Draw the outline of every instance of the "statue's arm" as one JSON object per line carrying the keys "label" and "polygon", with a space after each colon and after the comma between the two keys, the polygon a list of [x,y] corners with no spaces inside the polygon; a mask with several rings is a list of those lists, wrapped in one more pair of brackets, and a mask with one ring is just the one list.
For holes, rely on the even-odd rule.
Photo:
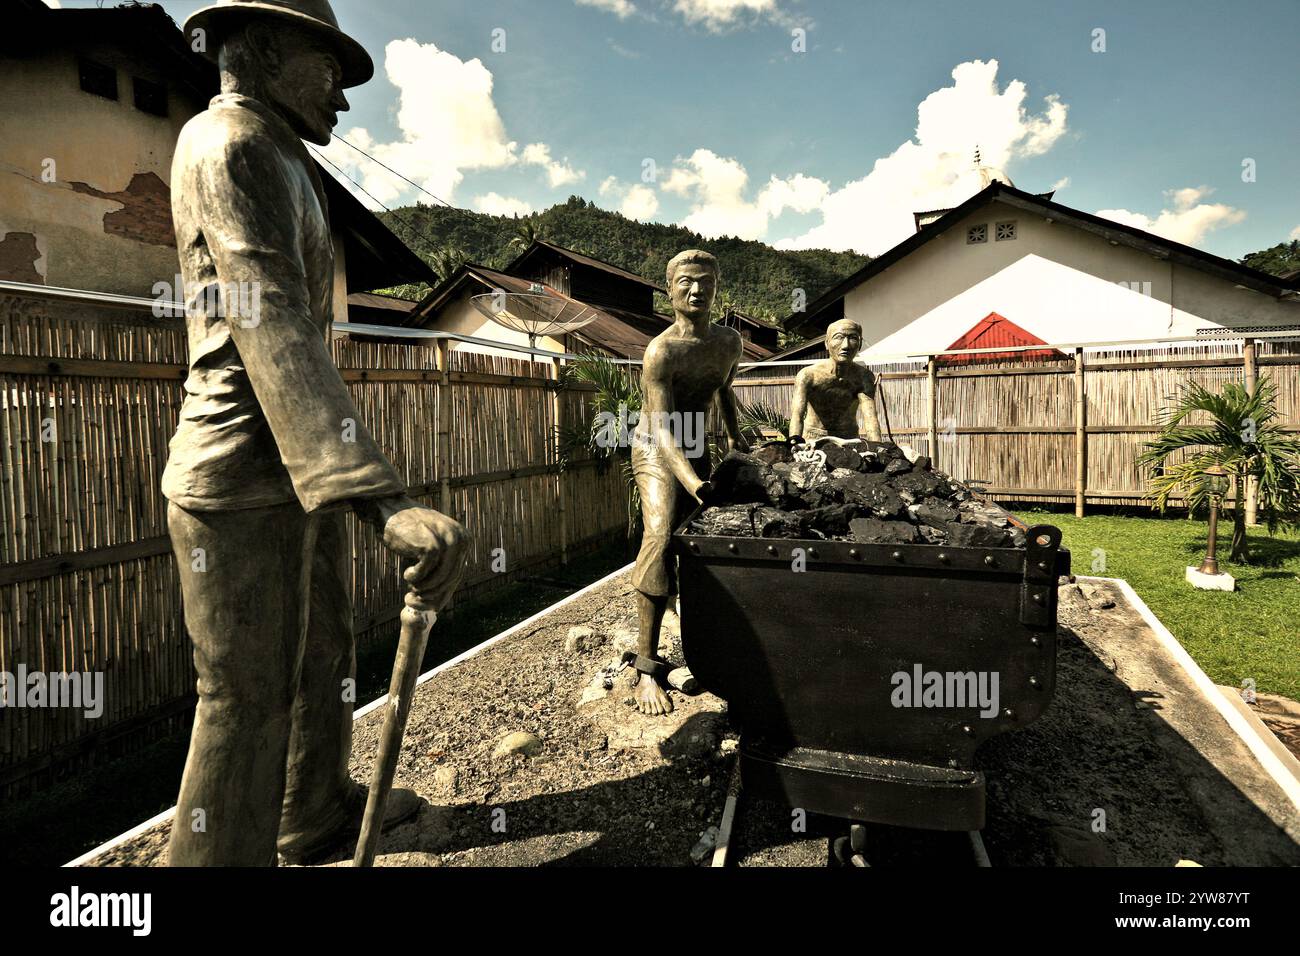
{"label": "statue's arm", "polygon": [[860,434],[873,441],[881,441],[882,437],[880,424],[875,401],[876,383],[874,375],[869,369],[865,369],[863,387],[858,396],[859,404],[859,424]]}
{"label": "statue's arm", "polygon": [[743,352],[743,346],[731,366],[725,382],[717,393],[717,401],[728,440],[728,449],[745,452],[749,451],[749,443],[744,437],[738,421],[738,411],[732,383],[738,370],[739,359]]}
{"label": "statue's arm", "polygon": [[697,500],[701,500],[707,483],[699,478],[672,432],[668,415],[674,408],[671,385],[671,371],[656,343],[652,342],[645,355],[642,373],[643,402],[642,417],[649,415],[657,454],[661,456],[681,485]]}
{"label": "statue's arm", "polygon": [[798,372],[795,378],[789,416],[789,433],[788,438],[793,439],[802,437],[807,406],[807,397],[806,390],[809,367],[805,367]]}
{"label": "statue's arm", "polygon": [[203,232],[220,282],[224,288],[238,288],[249,306],[225,317],[234,343],[302,507],[310,512],[351,499],[403,494],[406,487],[361,420],[310,310],[308,280],[303,260],[301,211],[285,199],[293,195],[286,162],[273,143],[262,137],[238,136],[202,157],[195,175],[186,179],[196,193],[188,206],[202,216]]}

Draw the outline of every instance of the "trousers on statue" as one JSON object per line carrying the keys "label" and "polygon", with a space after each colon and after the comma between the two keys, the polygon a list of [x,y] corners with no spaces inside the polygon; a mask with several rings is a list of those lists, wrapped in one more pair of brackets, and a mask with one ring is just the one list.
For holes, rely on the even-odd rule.
{"label": "trousers on statue", "polygon": [[188,511],[173,503],[168,510],[169,531],[180,574],[186,627],[194,646],[198,702],[170,843],[171,866],[275,866],[277,850],[309,845],[342,826],[355,813],[356,789],[347,772],[351,742],[355,657],[347,566],[348,551],[343,512],[307,515],[297,503],[234,511]]}

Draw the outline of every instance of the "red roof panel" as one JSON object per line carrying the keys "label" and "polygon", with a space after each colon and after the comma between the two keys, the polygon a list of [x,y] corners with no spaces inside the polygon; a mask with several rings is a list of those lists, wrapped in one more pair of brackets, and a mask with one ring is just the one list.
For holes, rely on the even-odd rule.
{"label": "red roof panel", "polygon": [[[995,348],[1001,346],[1023,347],[1033,345],[1047,345],[1042,339],[1025,330],[996,312],[992,312],[949,346],[948,350]],[[993,352],[969,355],[942,355],[937,358],[938,365],[964,365],[997,362],[1015,361],[1028,363],[1059,360],[1067,357],[1057,349],[1045,348],[1040,350]]]}

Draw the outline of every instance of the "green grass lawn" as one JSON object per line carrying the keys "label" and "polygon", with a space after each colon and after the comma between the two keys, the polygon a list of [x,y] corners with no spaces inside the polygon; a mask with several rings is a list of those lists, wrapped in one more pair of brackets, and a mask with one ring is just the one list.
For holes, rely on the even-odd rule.
{"label": "green grass lawn", "polygon": [[1251,565],[1238,565],[1226,561],[1231,530],[1230,518],[1220,523],[1219,566],[1237,580],[1236,593],[1198,591],[1184,581],[1185,567],[1198,565],[1205,552],[1208,524],[1203,520],[1105,515],[1076,518],[1070,513],[1016,510],[1017,516],[1028,523],[1054,524],[1063,531],[1063,545],[1071,550],[1074,574],[1124,578],[1216,683],[1239,687],[1245,678],[1254,678],[1257,690],[1300,700],[1300,534],[1294,530],[1269,537],[1264,527],[1250,529]]}

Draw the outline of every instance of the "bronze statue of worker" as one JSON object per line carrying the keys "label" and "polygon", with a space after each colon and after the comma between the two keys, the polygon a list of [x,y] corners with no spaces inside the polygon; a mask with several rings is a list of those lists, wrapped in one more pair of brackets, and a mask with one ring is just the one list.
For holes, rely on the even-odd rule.
{"label": "bronze statue of worker", "polygon": [[[198,678],[198,704],[170,842],[171,865],[275,865],[278,857],[305,862],[355,835],[365,806],[365,790],[348,776],[355,666],[344,515],[350,509],[380,532],[384,546],[416,564],[404,572],[411,607],[436,610],[451,596],[463,571],[467,535],[457,522],[408,498],[405,483],[365,428],[330,354],[334,257],[325,193],[302,140],[326,146],[346,100],[341,90],[369,80],[374,66],[364,48],[340,31],[327,0],[223,0],[190,16],[185,28],[219,64],[222,92],[180,132],[172,168],[173,215],[187,308],[190,371],[162,485]],[[412,791],[395,791],[389,801],[388,822],[413,814],[420,804]],[[210,300],[212,288],[221,292],[217,314],[192,303]]]}
{"label": "bronze statue of worker", "polygon": [[876,380],[870,369],[853,361],[863,345],[862,329],[857,322],[845,319],[829,324],[825,339],[829,357],[799,371],[795,379],[789,423],[791,441],[812,441],[827,436],[844,439],[865,438],[880,442],[881,432],[875,404]]}
{"label": "bronze statue of worker", "polygon": [[735,402],[730,386],[742,354],[742,340],[736,330],[710,323],[711,308],[721,279],[717,259],[705,251],[689,250],[676,255],[666,266],[667,288],[675,316],[673,325],[652,339],[644,355],[642,372],[643,406],[633,438],[632,467],[641,502],[643,536],[631,582],[637,593],[639,628],[637,653],[630,659],[638,674],[633,696],[641,713],[656,716],[671,712],[673,705],[662,685],[667,669],[657,653],[662,620],[669,600],[677,593],[676,563],[670,549],[671,531],[709,491],[710,464],[704,422],[711,404],[717,402],[730,450],[749,450],[739,427]]}

